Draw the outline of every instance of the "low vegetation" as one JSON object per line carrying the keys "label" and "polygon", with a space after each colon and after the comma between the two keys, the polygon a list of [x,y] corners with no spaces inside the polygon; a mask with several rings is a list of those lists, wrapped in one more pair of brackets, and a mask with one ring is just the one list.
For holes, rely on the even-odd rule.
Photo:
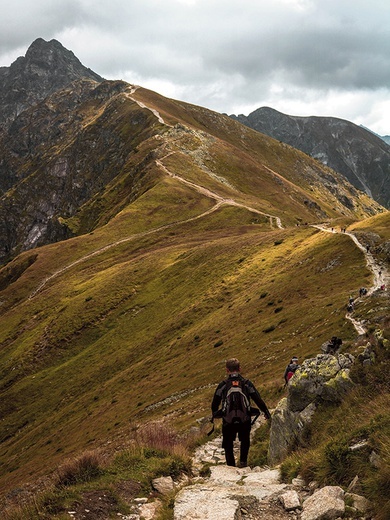
{"label": "low vegetation", "polygon": [[[125,515],[136,511],[135,497],[146,497],[152,501],[157,495],[152,486],[152,479],[162,476],[170,476],[176,480],[184,475],[191,476],[190,446],[187,439],[180,438],[173,430],[161,423],[150,423],[144,427],[134,431],[134,438],[127,448],[113,454],[97,450],[84,452],[79,456],[65,461],[54,474],[50,483],[45,484],[46,489],[25,499],[23,504],[8,505],[3,511],[2,516],[3,520],[36,520],[44,518],[61,519],[69,518],[69,513],[82,514],[86,509],[98,519],[102,515],[106,518],[120,514]],[[172,496],[159,497],[162,503],[159,514],[159,520],[163,520],[172,517]]]}
{"label": "low vegetation", "polygon": [[375,508],[377,520],[389,519],[390,511],[390,503],[388,493],[390,485],[390,420],[388,412],[390,404],[390,386],[388,376],[388,368],[390,360],[389,342],[390,338],[389,319],[381,323],[381,332],[379,338],[372,335],[368,338],[374,347],[375,361],[373,365],[363,366],[359,361],[359,345],[352,352],[356,357],[357,361],[350,373],[356,387],[339,406],[323,406],[315,416],[313,421],[305,433],[305,445],[298,448],[281,465],[283,479],[288,482],[299,475],[307,482],[316,481],[321,485],[339,485],[346,489],[353,483],[352,492],[360,494],[370,499]]}

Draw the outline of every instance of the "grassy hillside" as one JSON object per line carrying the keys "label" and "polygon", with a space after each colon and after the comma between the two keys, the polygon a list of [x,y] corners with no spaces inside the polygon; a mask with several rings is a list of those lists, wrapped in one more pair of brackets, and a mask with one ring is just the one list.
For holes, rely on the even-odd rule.
{"label": "grassy hillside", "polygon": [[[2,494],[50,474],[58,465],[71,456],[96,447],[123,446],[134,435],[134,426],[161,418],[183,434],[202,417],[207,416],[214,386],[224,375],[224,359],[239,356],[247,376],[257,383],[271,408],[281,396],[284,368],[293,353],[303,359],[318,354],[322,343],[334,335],[342,337],[346,351],[355,342],[356,332],[344,315],[349,295],[363,285],[369,286],[372,278],[363,254],[345,234],[327,234],[306,224],[326,218],[343,226],[381,209],[343,183],[332,193],[323,181],[328,171],[304,155],[241,126],[226,117],[159,97],[141,88],[131,95],[143,100],[173,127],[159,123],[159,133],[149,138],[159,143],[155,149],[147,138],[147,187],[129,199],[124,177],[119,177],[102,191],[92,230],[85,224],[96,200],[86,203],[75,218],[65,219],[81,236],[22,253],[0,270],[0,416],[0,479]],[[388,213],[354,224],[359,231],[377,233],[377,248],[387,242]],[[347,192],[353,204],[342,204]],[[124,97],[122,104],[129,103],[134,109],[134,101]]]}
{"label": "grassy hillside", "polygon": [[[279,388],[284,365],[293,351],[302,357],[316,355],[320,344],[333,334],[341,335],[347,343],[355,337],[354,329],[344,318],[345,303],[351,290],[370,281],[362,254],[346,236],[332,237],[308,227],[277,230],[251,223],[252,214],[242,209],[225,207],[206,217],[123,242],[86,259],[55,276],[30,298],[44,278],[80,259],[102,240],[103,234],[111,238],[114,222],[94,234],[39,249],[35,262],[2,293],[1,339],[2,345],[2,422],[1,427],[2,471],[11,487],[23,477],[47,471],[48,461],[53,468],[64,457],[90,445],[101,444],[115,433],[127,435],[131,421],[150,420],[144,409],[178,392],[190,392],[194,387],[211,385],[223,377],[223,359],[234,354],[240,357],[249,375],[261,383],[272,403]],[[190,395],[168,407],[156,408],[153,416],[171,412],[178,427],[185,428],[207,413],[211,390],[204,387],[199,396]]]}

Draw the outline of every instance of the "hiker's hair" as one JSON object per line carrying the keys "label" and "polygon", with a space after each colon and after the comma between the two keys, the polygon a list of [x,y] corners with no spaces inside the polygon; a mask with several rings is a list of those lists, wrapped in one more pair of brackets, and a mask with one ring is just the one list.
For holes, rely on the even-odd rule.
{"label": "hiker's hair", "polygon": [[232,358],[227,360],[226,361],[226,367],[229,372],[236,372],[240,370],[240,363],[238,359],[236,358]]}

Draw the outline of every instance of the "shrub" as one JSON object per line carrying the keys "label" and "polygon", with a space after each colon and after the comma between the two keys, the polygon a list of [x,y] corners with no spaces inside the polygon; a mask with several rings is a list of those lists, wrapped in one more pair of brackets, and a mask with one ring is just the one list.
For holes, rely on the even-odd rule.
{"label": "shrub", "polygon": [[102,458],[99,452],[95,451],[87,451],[79,457],[65,462],[58,470],[57,486],[68,486],[81,483],[88,482],[100,476],[103,471],[101,467]]}
{"label": "shrub", "polygon": [[136,442],[140,445],[152,449],[172,452],[174,447],[178,444],[178,437],[176,433],[173,429],[162,422],[151,422],[141,427],[135,434]]}
{"label": "shrub", "polygon": [[267,464],[267,460],[269,443],[269,431],[270,427],[268,422],[263,424],[255,431],[251,445],[251,448],[249,454],[249,462],[251,466],[263,466]]}
{"label": "shrub", "polygon": [[264,333],[268,333],[273,331],[273,329],[274,331],[276,327],[273,325],[270,326],[264,329],[263,330]]}

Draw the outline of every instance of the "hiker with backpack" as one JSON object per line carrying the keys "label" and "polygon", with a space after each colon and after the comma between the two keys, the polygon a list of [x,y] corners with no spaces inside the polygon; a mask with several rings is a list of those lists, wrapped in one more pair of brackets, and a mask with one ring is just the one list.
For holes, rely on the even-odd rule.
{"label": "hiker with backpack", "polygon": [[[226,361],[227,378],[220,383],[215,391],[211,406],[213,418],[222,418],[222,435],[223,439],[222,446],[225,451],[226,464],[229,466],[236,466],[233,448],[233,444],[237,436],[240,442],[240,467],[246,467],[248,454],[250,446],[250,433],[252,425],[259,415],[261,410],[264,414],[267,420],[271,418],[270,412],[261,397],[258,391],[250,380],[244,378],[240,373],[240,363],[235,357]],[[252,399],[259,409],[249,406]],[[219,408],[222,402],[222,406],[219,410]]]}
{"label": "hiker with backpack", "polygon": [[286,386],[291,378],[295,373],[295,372],[300,366],[298,363],[298,358],[295,356],[293,356],[290,361],[285,370],[284,374],[285,386]]}

